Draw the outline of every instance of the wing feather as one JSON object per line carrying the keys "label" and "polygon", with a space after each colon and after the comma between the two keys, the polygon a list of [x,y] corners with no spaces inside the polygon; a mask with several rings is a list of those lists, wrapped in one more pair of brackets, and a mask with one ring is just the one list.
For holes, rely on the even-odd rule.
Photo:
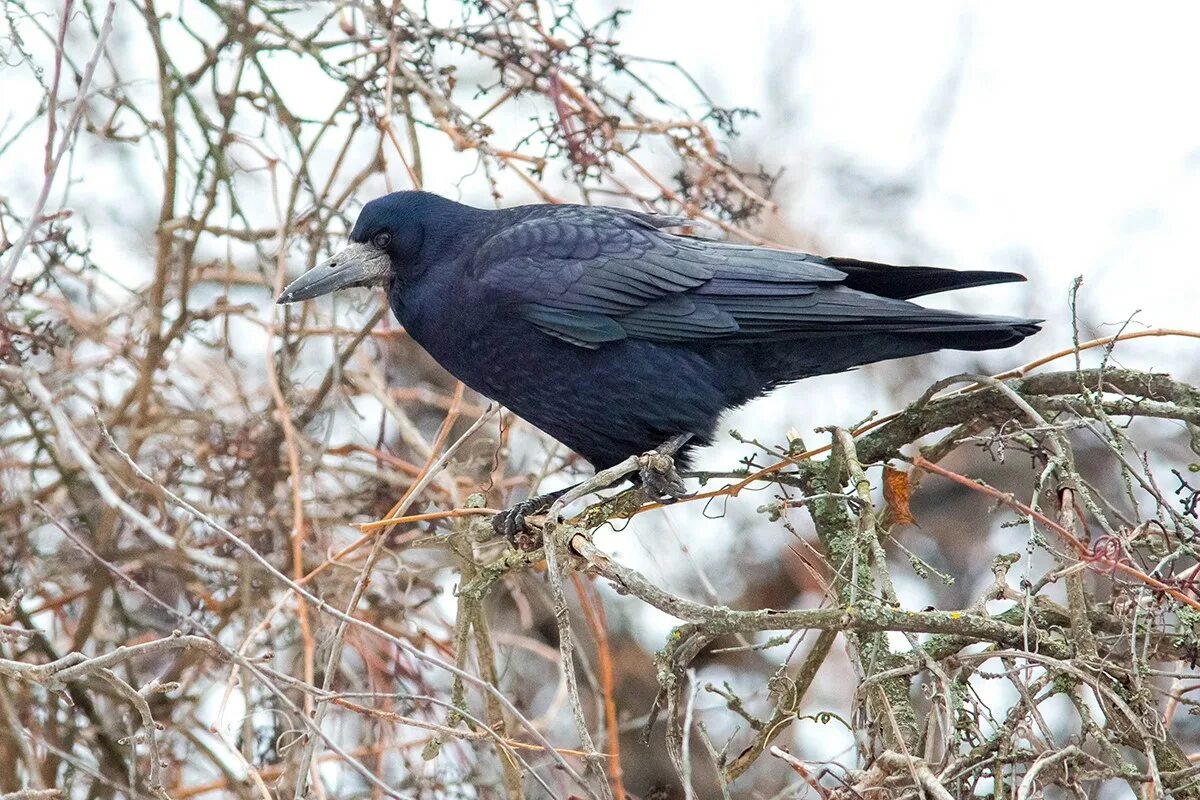
{"label": "wing feather", "polygon": [[700,340],[753,341],[879,331],[919,333],[938,331],[980,330],[980,318],[927,309],[894,297],[880,296],[846,286],[848,274],[829,259],[802,253],[683,237],[666,231],[683,221],[610,208],[577,206],[531,206],[513,210],[513,220],[483,243],[474,257],[471,273],[509,303],[519,315],[552,336],[589,349],[627,337],[655,341],[694,342]]}

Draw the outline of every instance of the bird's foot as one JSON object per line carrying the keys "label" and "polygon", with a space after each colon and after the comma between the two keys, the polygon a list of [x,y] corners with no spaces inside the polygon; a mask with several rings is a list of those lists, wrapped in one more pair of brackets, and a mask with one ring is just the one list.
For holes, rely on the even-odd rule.
{"label": "bird's foot", "polygon": [[494,516],[492,520],[493,529],[497,535],[503,537],[517,550],[527,551],[536,549],[540,544],[541,537],[539,532],[532,531],[525,517],[535,514],[539,510],[545,510],[546,506],[539,509],[537,501],[541,499],[535,497],[517,503]]}
{"label": "bird's foot", "polygon": [[528,518],[545,513],[566,490],[559,491],[536,496],[517,503],[492,517],[492,526],[497,535],[503,537],[517,550],[530,551],[537,549],[542,543],[541,526],[534,527]]}
{"label": "bird's foot", "polygon": [[[542,530],[544,519],[531,523],[530,517],[545,515],[564,494],[587,485],[589,489],[606,488],[611,482],[595,485],[590,485],[604,478],[603,470],[593,481],[526,499],[495,515],[492,519],[493,530],[519,551],[532,551],[543,545]],[[675,456],[683,445],[691,438],[691,434],[680,434],[657,448],[638,456],[638,474],[630,477],[648,499],[666,504],[687,496],[686,487],[675,466]]]}
{"label": "bird's foot", "polygon": [[682,435],[674,438],[655,450],[648,451],[639,457],[639,477],[642,490],[649,499],[667,504],[687,496],[687,491],[681,475],[676,469],[674,455],[690,436]]}

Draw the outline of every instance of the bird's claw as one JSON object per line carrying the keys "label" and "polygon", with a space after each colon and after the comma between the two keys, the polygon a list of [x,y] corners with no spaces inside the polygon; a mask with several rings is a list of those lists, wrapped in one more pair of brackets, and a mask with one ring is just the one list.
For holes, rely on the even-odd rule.
{"label": "bird's claw", "polygon": [[[638,457],[638,475],[634,480],[648,499],[665,504],[671,503],[688,495],[685,485],[675,466],[675,454],[691,438],[691,434],[679,434],[656,449],[647,452]],[[492,517],[493,530],[519,551],[532,551],[543,545],[542,529],[545,518],[531,525],[530,516],[545,515],[563,495],[579,488],[582,484],[523,500]]]}
{"label": "bird's claw", "polygon": [[507,540],[515,549],[523,551],[533,551],[542,545],[541,525],[533,523],[528,518],[545,512],[555,499],[556,495],[540,495],[517,503],[492,517],[493,529],[497,535]]}
{"label": "bird's claw", "polygon": [[676,469],[674,457],[667,453],[652,449],[639,457],[639,474],[641,486],[648,498],[665,504],[673,502],[687,495],[687,490],[682,478]]}

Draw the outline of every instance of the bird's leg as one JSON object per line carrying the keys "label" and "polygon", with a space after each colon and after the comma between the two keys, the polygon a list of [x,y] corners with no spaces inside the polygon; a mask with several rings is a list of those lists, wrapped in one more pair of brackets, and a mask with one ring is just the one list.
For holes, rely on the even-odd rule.
{"label": "bird's leg", "polygon": [[675,455],[691,437],[690,432],[676,436],[654,450],[648,451],[639,457],[639,472],[640,486],[648,499],[666,504],[686,496],[687,492],[683,480],[675,466]]}
{"label": "bird's leg", "polygon": [[[664,503],[669,503],[686,496],[686,488],[681,477],[675,467],[675,454],[691,438],[691,434],[680,434],[654,450],[648,451],[638,457],[638,472],[628,476],[647,498]],[[540,535],[530,530],[525,517],[548,511],[559,498],[586,483],[590,484],[601,478],[603,472],[597,478],[522,501],[499,513],[492,520],[493,528],[497,535],[503,537],[518,550],[533,550],[542,544]],[[605,488],[598,486],[589,488]]]}
{"label": "bird's leg", "polygon": [[492,518],[492,526],[497,535],[505,538],[517,550],[534,550],[540,545],[540,534],[536,535],[532,532],[526,522],[526,516],[547,511],[557,499],[576,486],[568,487],[532,497],[515,504]]}

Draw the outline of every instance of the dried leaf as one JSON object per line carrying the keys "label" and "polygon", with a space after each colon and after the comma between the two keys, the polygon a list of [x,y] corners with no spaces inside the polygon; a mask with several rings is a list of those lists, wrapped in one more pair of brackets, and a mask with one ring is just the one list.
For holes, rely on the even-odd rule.
{"label": "dried leaf", "polygon": [[885,465],[883,476],[883,491],[884,499],[892,514],[895,524],[916,524],[911,512],[909,504],[910,492],[909,473]]}

